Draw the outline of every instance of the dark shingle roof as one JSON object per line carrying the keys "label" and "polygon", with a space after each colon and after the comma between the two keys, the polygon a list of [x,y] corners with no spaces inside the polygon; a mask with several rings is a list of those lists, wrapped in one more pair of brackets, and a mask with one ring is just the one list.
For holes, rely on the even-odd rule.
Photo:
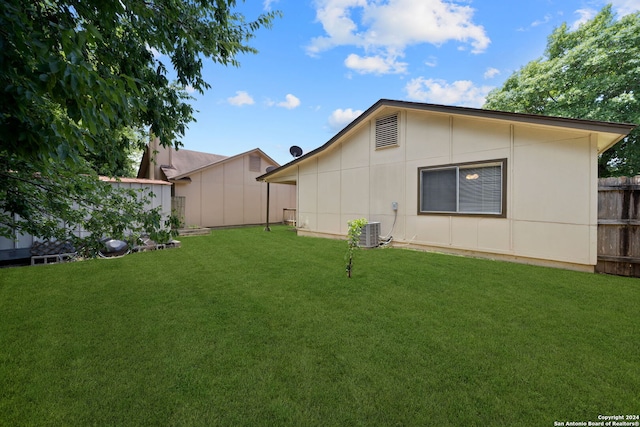
{"label": "dark shingle roof", "polygon": [[183,149],[173,150],[171,154],[171,165],[161,165],[162,170],[168,179],[170,179],[184,175],[207,166],[212,165],[228,158],[228,156],[219,155],[200,152]]}

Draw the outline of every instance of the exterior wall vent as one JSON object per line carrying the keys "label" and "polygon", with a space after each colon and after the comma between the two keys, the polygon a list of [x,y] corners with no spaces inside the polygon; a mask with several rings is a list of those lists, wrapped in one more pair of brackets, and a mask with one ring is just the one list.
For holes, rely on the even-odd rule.
{"label": "exterior wall vent", "polygon": [[261,170],[261,157],[258,155],[250,155],[249,160],[250,160],[249,169],[250,171],[255,172],[260,172]]}
{"label": "exterior wall vent", "polygon": [[362,229],[359,245],[362,248],[373,248],[379,246],[380,226],[380,222],[372,222],[366,224]]}
{"label": "exterior wall vent", "polygon": [[398,114],[394,114],[394,115],[383,117],[376,119],[375,142],[375,148],[381,148],[398,145]]}

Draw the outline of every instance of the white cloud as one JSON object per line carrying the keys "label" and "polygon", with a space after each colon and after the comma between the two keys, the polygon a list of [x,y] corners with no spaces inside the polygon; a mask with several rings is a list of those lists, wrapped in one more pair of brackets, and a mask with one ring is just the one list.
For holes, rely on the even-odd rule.
{"label": "white cloud", "polygon": [[490,79],[500,74],[500,70],[496,69],[497,68],[490,67],[485,71],[484,76],[485,79]]}
{"label": "white cloud", "polygon": [[185,87],[185,91],[190,94],[194,93],[196,91],[194,87],[191,85],[186,85]]}
{"label": "white cloud", "polygon": [[475,86],[473,82],[466,80],[462,80],[449,83],[443,80],[435,79],[427,79],[420,77],[414,79],[407,83],[405,87],[409,98],[422,102],[426,102],[438,104],[473,107],[478,108],[483,105],[489,92],[494,88],[490,86]]}
{"label": "white cloud", "polygon": [[146,49],[151,53],[154,59],[158,59],[164,56],[157,48],[149,46],[148,44],[145,44]]}
{"label": "white cloud", "polygon": [[[618,18],[633,13],[640,11],[640,0],[610,0],[614,12]],[[584,9],[579,9],[573,12],[579,16],[579,18],[571,24],[570,29],[573,30],[577,29],[580,25],[585,23],[595,17],[599,12],[599,10],[586,8]]]}
{"label": "white cloud", "polygon": [[579,15],[579,18],[571,25],[571,29],[574,30],[578,28],[581,25],[592,19],[598,12],[597,10],[589,9],[579,9],[575,11],[575,14]]}
{"label": "white cloud", "polygon": [[535,27],[548,23],[551,19],[551,15],[547,14],[542,20],[537,20],[531,23],[531,27]]}
{"label": "white cloud", "polygon": [[271,9],[271,5],[278,2],[278,0],[264,0],[263,5],[264,10],[270,11]]}
{"label": "white cloud", "polygon": [[[552,14],[547,14],[541,19],[539,19],[532,22],[526,27],[520,27],[515,30],[521,32],[526,32],[533,28],[546,24],[552,21],[554,17],[553,16]],[[563,12],[559,11],[561,12],[557,12],[558,16],[562,16]]]}
{"label": "white cloud", "polygon": [[350,108],[346,109],[338,109],[333,111],[328,120],[331,131],[336,132],[340,130],[350,123],[364,112],[361,110],[354,110]]}
{"label": "white cloud", "polygon": [[424,62],[427,66],[431,67],[435,67],[438,65],[438,61],[437,57],[433,56],[431,56]]}
{"label": "white cloud", "polygon": [[[441,45],[449,41],[455,41],[471,47],[472,52],[477,53],[483,52],[491,42],[483,27],[473,22],[474,9],[468,6],[450,3],[443,0],[389,0],[384,2],[377,0],[316,0],[316,19],[322,24],[325,35],[313,38],[307,48],[307,53],[313,56],[337,46],[353,46],[364,50],[366,58],[382,58],[389,64],[395,63],[395,59],[403,56],[405,48],[412,45],[427,44]],[[396,72],[396,67],[390,67],[387,72]]]}
{"label": "white cloud", "polygon": [[610,0],[610,2],[613,6],[614,11],[616,12],[619,17],[627,15],[635,12],[640,11],[640,0]]}
{"label": "white cloud", "polygon": [[355,71],[361,74],[390,74],[405,73],[407,68],[407,63],[401,62],[397,62],[395,57],[390,57],[384,58],[380,56],[374,56],[362,57],[356,54],[350,54],[344,61],[346,67]]}
{"label": "white cloud", "polygon": [[230,104],[235,106],[252,105],[254,104],[254,99],[245,91],[237,91],[236,96],[227,98],[227,100]]}
{"label": "white cloud", "polygon": [[301,103],[299,99],[295,96],[291,94],[287,94],[285,98],[287,100],[277,103],[276,105],[280,107],[291,109],[297,108],[300,104]]}
{"label": "white cloud", "polygon": [[353,7],[363,7],[367,5],[367,0],[319,0],[316,4],[316,18],[322,25],[329,37],[317,37],[312,39],[311,44],[307,47],[307,52],[312,55],[330,49],[335,46],[346,45],[359,45],[359,37],[353,33],[358,29],[356,23],[351,20],[349,9]]}

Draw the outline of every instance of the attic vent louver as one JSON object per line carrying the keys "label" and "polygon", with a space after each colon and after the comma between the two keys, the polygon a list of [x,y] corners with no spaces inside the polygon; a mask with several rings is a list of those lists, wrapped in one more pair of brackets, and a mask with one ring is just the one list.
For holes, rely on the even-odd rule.
{"label": "attic vent louver", "polygon": [[380,148],[398,145],[398,114],[392,115],[376,119],[376,138],[375,140],[376,148]]}
{"label": "attic vent louver", "polygon": [[250,160],[249,169],[250,171],[255,172],[260,172],[261,170],[261,160],[260,156],[256,155],[250,155],[249,160]]}

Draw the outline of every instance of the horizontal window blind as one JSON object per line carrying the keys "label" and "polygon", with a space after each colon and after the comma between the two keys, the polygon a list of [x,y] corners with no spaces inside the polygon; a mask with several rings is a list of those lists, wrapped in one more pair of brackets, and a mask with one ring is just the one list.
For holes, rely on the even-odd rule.
{"label": "horizontal window blind", "polygon": [[497,166],[479,167],[459,169],[459,212],[472,213],[483,213],[500,214],[502,205],[502,179],[501,166]]}
{"label": "horizontal window blind", "polygon": [[503,208],[503,184],[504,164],[502,160],[498,162],[483,163],[468,165],[458,165],[436,168],[423,168],[419,169],[420,200],[419,205],[420,212],[471,214],[482,214],[501,215]]}
{"label": "horizontal window blind", "polygon": [[425,170],[422,173],[422,211],[441,212],[456,212],[457,208],[457,191],[456,187],[457,173],[455,168],[447,169]]}

